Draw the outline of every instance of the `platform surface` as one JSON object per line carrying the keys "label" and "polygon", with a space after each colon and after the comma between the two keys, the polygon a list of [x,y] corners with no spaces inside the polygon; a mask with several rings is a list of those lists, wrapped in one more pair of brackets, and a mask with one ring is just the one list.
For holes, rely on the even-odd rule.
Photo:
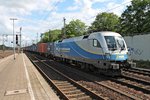
{"label": "platform surface", "polygon": [[14,61],[14,56],[12,55],[0,60],[0,100],[57,100],[59,99],[55,93],[53,91],[48,84],[41,75],[30,61],[27,56],[23,53],[21,54],[16,54],[16,58]]}

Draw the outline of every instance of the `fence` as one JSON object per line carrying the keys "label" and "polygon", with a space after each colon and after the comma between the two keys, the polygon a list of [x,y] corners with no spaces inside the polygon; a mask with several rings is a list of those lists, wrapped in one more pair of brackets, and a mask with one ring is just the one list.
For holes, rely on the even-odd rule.
{"label": "fence", "polygon": [[137,35],[132,37],[130,36],[125,36],[124,38],[126,42],[129,49],[129,54],[131,59],[138,60],[149,60],[150,62],[150,34],[145,34],[147,35]]}

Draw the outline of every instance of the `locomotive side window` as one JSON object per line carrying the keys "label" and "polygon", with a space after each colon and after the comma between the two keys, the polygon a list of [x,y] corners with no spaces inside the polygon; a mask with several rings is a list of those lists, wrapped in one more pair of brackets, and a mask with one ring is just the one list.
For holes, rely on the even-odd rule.
{"label": "locomotive side window", "polygon": [[98,40],[94,39],[93,40],[93,45],[94,47],[98,47],[101,48],[101,46]]}

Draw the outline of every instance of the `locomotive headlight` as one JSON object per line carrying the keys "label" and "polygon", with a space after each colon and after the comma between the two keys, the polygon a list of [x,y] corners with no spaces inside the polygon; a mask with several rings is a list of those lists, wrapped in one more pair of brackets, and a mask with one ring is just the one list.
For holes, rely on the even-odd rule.
{"label": "locomotive headlight", "polygon": [[109,53],[105,53],[106,58],[110,58],[111,54]]}

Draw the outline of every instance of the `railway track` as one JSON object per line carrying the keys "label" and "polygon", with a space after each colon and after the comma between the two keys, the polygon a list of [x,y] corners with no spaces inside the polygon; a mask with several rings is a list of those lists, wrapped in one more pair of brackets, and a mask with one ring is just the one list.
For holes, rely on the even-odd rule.
{"label": "railway track", "polygon": [[106,98],[99,95],[95,93],[88,88],[85,87],[78,83],[74,80],[68,77],[62,73],[55,69],[49,65],[43,62],[37,58],[32,56],[32,57],[28,55],[29,58],[34,64],[37,68],[42,74],[43,75],[45,76],[48,81],[52,85],[61,97],[63,99],[68,99],[66,100],[74,99],[78,99],[82,100],[83,99],[90,100],[94,99],[101,100],[105,100]]}
{"label": "railway track", "polygon": [[142,81],[149,84],[147,85],[150,85],[150,77],[146,75],[146,76],[142,74],[137,73],[128,71],[122,71],[122,75],[126,77],[128,77],[139,80],[140,81]]}
{"label": "railway track", "polygon": [[[86,86],[87,87],[94,91],[100,95],[102,95],[104,97],[108,97],[108,99],[120,99],[124,98],[129,99],[149,99],[150,97],[146,95],[145,94],[141,96],[141,93],[137,93],[140,91],[145,92],[145,89],[141,90],[141,88],[134,84],[134,86],[131,81],[130,79],[130,82],[128,78],[128,84],[126,79],[126,81],[111,79],[109,79],[105,78],[101,79],[94,76],[88,75],[81,73],[83,74],[78,74],[82,72],[75,70],[75,72],[73,68],[72,70],[71,68],[72,72],[66,72],[66,70],[63,71],[65,72],[61,72],[67,74],[67,76],[69,76],[68,74],[71,73],[75,75],[76,73],[76,76],[80,77],[80,78],[75,80],[79,83]],[[56,67],[57,68],[56,66],[61,66],[63,65],[55,64],[52,60],[51,62],[46,60],[42,60],[44,59],[40,57],[38,57],[40,60],[48,64],[48,65],[52,65]],[[88,76],[88,80],[87,78],[85,82],[85,79],[81,79],[81,78],[82,77],[84,76],[86,79]],[[58,67],[59,70],[64,67]],[[119,98],[120,97],[118,96],[122,95],[123,96]],[[78,81],[78,80],[82,80],[83,81]],[[115,97],[115,96],[118,97],[118,98],[116,98]],[[146,94],[148,92],[147,90]],[[69,69],[68,67],[67,70]],[[106,91],[108,92],[103,92]],[[65,66],[64,68],[66,68]],[[110,97],[111,94],[111,98]],[[96,80],[93,80],[94,79]],[[119,81],[121,82],[118,82]],[[134,89],[136,90],[133,90]]]}
{"label": "railway track", "polygon": [[123,85],[134,89],[138,91],[140,91],[146,94],[150,94],[150,83],[145,81],[144,81],[134,78],[126,76],[123,76],[120,78],[115,79],[117,78],[111,78],[111,80],[115,82]]}
{"label": "railway track", "polygon": [[[145,89],[141,91],[145,91],[143,92],[150,94],[150,78],[149,73],[150,75],[149,70],[143,69],[142,70],[139,68],[132,68],[130,69],[124,69],[122,72],[123,76],[131,80],[135,81],[139,83],[143,83],[141,84],[143,85],[137,84],[138,85],[143,88]],[[135,82],[132,83],[135,84]]]}
{"label": "railway track", "polygon": [[129,69],[123,69],[126,71],[134,73],[141,74],[141,75],[150,77],[150,70],[146,69],[136,68],[133,68]]}
{"label": "railway track", "polygon": [[[112,81],[112,82],[116,82],[118,85],[118,83],[122,85],[130,88],[135,90],[139,92],[139,91],[149,95],[150,93],[150,83],[149,79],[150,77],[145,78],[147,77],[142,78],[138,76],[139,77],[136,77],[132,74],[131,73],[128,75],[124,75],[119,78],[116,79],[116,78],[105,77],[104,75],[104,78]],[[98,76],[97,74],[96,76]]]}
{"label": "railway track", "polygon": [[131,69],[137,70],[145,72],[150,73],[150,69],[139,68],[133,67]]}

